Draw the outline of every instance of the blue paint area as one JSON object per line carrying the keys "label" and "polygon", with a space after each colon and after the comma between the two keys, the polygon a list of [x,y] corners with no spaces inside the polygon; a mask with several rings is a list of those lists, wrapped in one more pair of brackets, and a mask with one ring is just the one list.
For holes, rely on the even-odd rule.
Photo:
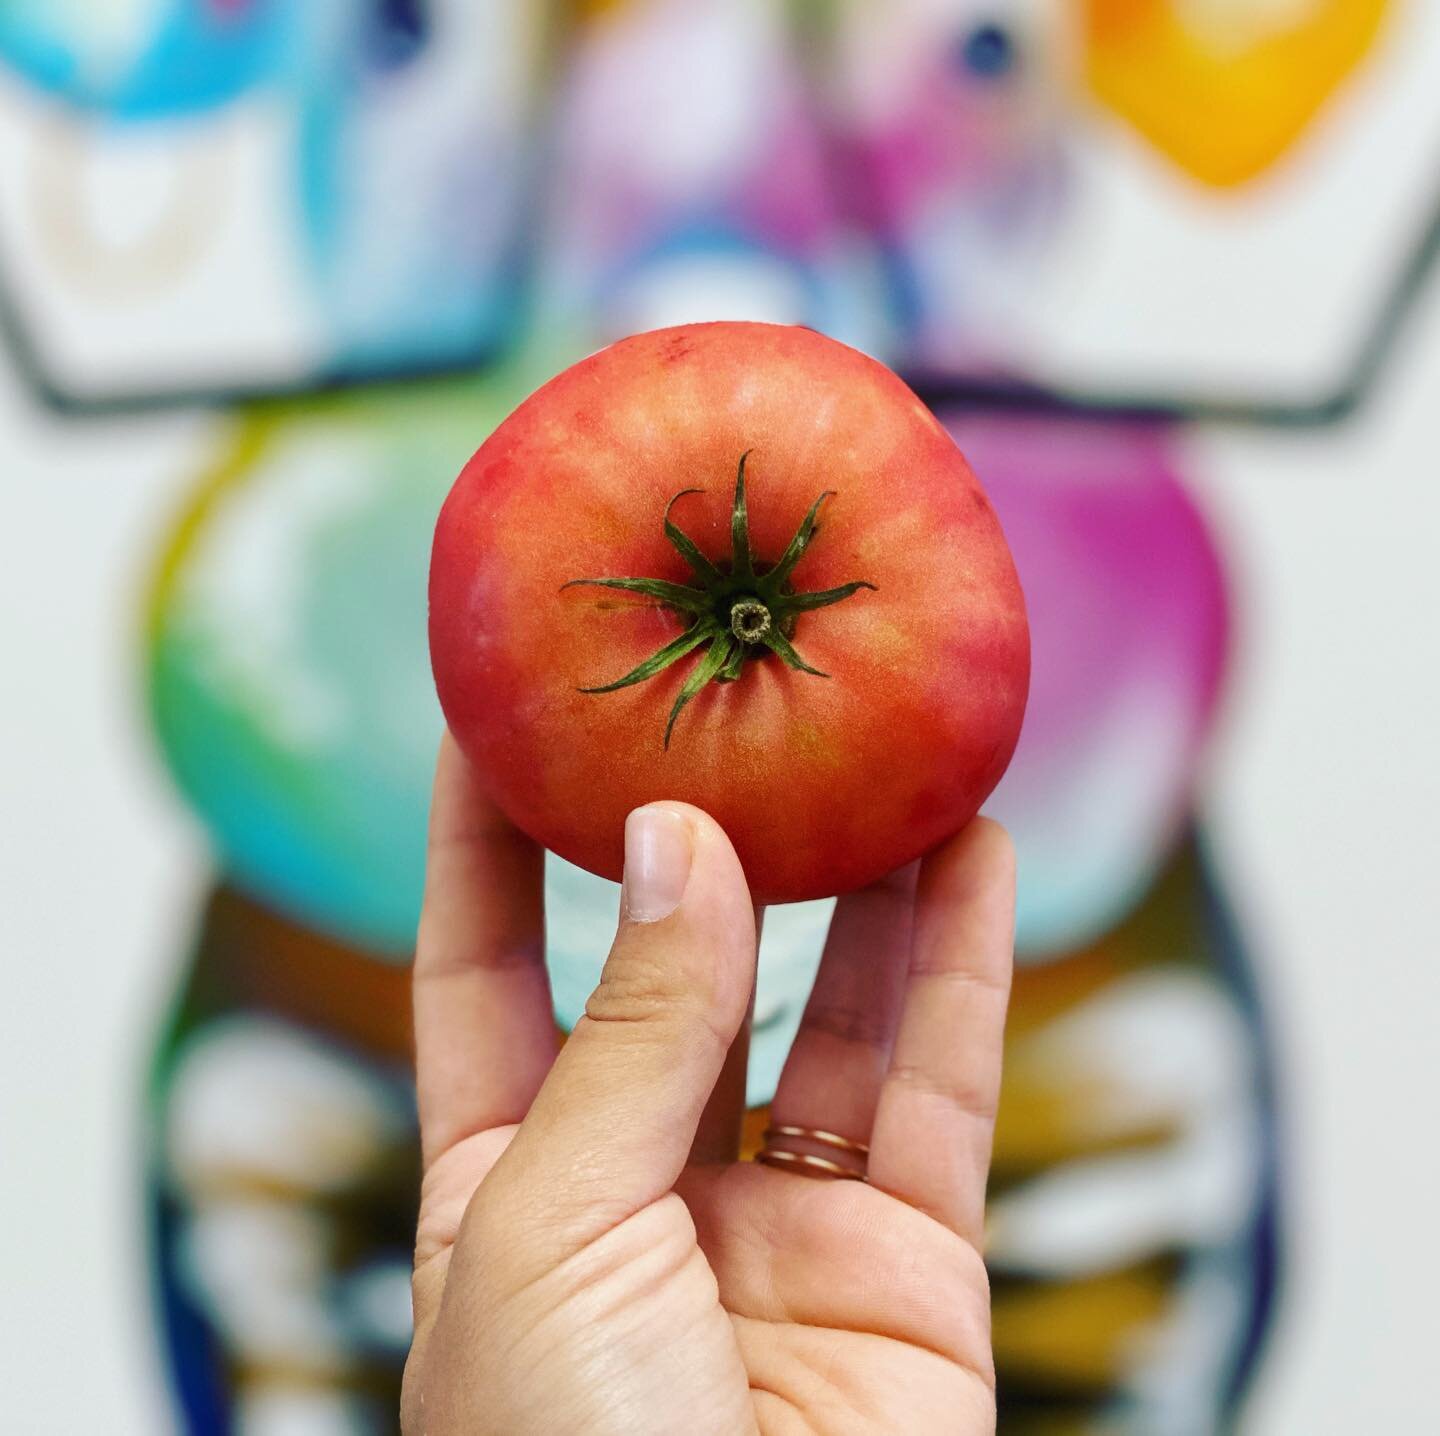
{"label": "blue paint area", "polygon": [[375,0],[375,12],[368,38],[368,54],[371,62],[379,71],[402,67],[423,51],[430,37],[432,22],[429,10],[429,0]]}
{"label": "blue paint area", "polygon": [[159,1173],[152,1173],[147,1181],[153,1284],[162,1345],[166,1355],[181,1428],[189,1436],[227,1436],[232,1430],[232,1404],[225,1369],[225,1354],[211,1322],[189,1295],[179,1277],[178,1242],[181,1215],[174,1199],[167,1193]]}
{"label": "blue paint area", "polygon": [[1203,884],[1204,917],[1217,969],[1236,1000],[1250,1034],[1257,1079],[1256,1102],[1262,1129],[1261,1160],[1253,1218],[1235,1259],[1246,1278],[1247,1296],[1232,1348],[1230,1366],[1220,1395],[1221,1409],[1229,1421],[1237,1418],[1262,1360],[1273,1325],[1284,1279],[1284,1220],[1283,1177],[1284,1161],[1278,1119],[1280,1101],[1273,1044],[1259,986],[1234,914],[1222,888],[1205,840],[1196,838],[1197,860]]}
{"label": "blue paint area", "polygon": [[279,78],[295,63],[294,33],[305,12],[291,0],[256,0],[217,6],[212,0],[158,0],[126,44],[97,42],[87,5],[54,0],[15,0],[0,7],[0,61],[45,92],[82,110],[98,112],[120,122],[146,122],[205,112],[224,106],[245,93]]}
{"label": "blue paint area", "polygon": [[828,283],[820,267],[759,239],[735,223],[732,217],[722,211],[694,217],[659,234],[648,244],[636,248],[619,263],[597,277],[588,301],[603,309],[609,298],[643,282],[647,276],[690,261],[733,266],[736,274],[751,266],[762,284],[778,279],[794,294],[796,313],[757,316],[802,324],[845,340],[847,308],[836,284]]}
{"label": "blue paint area", "polygon": [[[295,164],[299,234],[328,341],[327,369],[348,376],[475,363],[491,355],[519,330],[527,269],[527,165],[522,148],[487,128],[494,120],[456,80],[452,60],[436,48],[433,0],[374,0],[367,25],[331,27],[311,45],[324,64],[312,65],[299,101]],[[405,148],[422,111],[428,143]]]}
{"label": "blue paint area", "polygon": [[986,22],[970,30],[959,42],[955,50],[957,66],[980,79],[995,80],[1008,76],[1017,68],[1019,61],[1018,47],[1010,31],[998,23]]}

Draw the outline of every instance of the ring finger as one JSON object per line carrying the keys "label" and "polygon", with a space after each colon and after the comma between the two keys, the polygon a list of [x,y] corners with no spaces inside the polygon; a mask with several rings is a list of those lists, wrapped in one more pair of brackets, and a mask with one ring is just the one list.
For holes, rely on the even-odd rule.
{"label": "ring finger", "polygon": [[877,884],[841,898],[837,903],[817,976],[779,1082],[771,1109],[771,1131],[784,1127],[823,1132],[847,1145],[785,1133],[771,1139],[774,1147],[836,1162],[848,1168],[863,1168],[864,1153],[853,1148],[867,1145],[897,1028],[909,956],[918,864],[912,864]]}

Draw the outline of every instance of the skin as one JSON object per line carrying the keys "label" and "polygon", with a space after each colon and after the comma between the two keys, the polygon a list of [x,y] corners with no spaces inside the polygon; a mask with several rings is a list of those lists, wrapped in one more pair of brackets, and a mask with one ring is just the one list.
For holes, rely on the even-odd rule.
{"label": "skin", "polygon": [[814,990],[774,1101],[774,1121],[829,1130],[870,1145],[868,1182],[822,1180],[735,1160],[756,945],[755,911],[733,848],[713,819],[685,804],[660,804],[686,834],[691,858],[682,898],[667,917],[639,922],[628,898],[601,981],[582,1019],[558,1056],[542,952],[542,853],[487,800],[475,773],[448,739],[437,772],[426,899],[414,974],[419,1096],[425,1169],[414,1273],[415,1341],[405,1374],[403,1422],[407,1436],[723,1433],[990,1433],[996,1425],[987,1284],[979,1247],[1012,957],[1013,855],[1003,829],[980,819],[917,864],[840,901]]}
{"label": "skin", "polygon": [[[803,328],[724,322],[657,331],[620,342],[555,377],[503,422],[461,473],[437,523],[430,578],[432,666],[448,725],[510,821],[559,855],[612,879],[620,875],[625,814],[647,802],[671,798],[703,808],[730,835],[757,902],[789,901],[855,890],[914,860],[970,821],[1005,769],[1018,737],[1030,672],[1023,597],[993,509],[960,452],[930,412],[892,372],[856,351]],[[804,593],[864,580],[877,586],[796,619],[793,644],[827,679],[793,671],[772,656],[747,661],[737,682],[706,686],[679,718],[668,750],[662,746],[667,716],[699,652],[643,683],[601,695],[578,690],[617,679],[684,631],[679,613],[646,597],[564,585],[575,578],[623,576],[694,582],[661,526],[667,503],[683,488],[703,489],[678,501],[671,516],[712,562],[728,558],[735,468],[746,450],[751,545],[760,569],[775,564],[815,498],[833,489],[791,583]]]}

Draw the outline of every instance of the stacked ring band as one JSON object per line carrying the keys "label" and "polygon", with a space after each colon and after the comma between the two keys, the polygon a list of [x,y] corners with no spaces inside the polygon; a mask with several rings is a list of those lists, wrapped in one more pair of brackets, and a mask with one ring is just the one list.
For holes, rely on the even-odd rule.
{"label": "stacked ring band", "polygon": [[[754,1159],[759,1163],[779,1169],[832,1180],[866,1180],[864,1161],[869,1151],[868,1145],[822,1129],[814,1129],[791,1125],[775,1125],[763,1132],[763,1148]],[[772,1145],[775,1139],[800,1139],[861,1158],[861,1164],[858,1168],[826,1157]]]}

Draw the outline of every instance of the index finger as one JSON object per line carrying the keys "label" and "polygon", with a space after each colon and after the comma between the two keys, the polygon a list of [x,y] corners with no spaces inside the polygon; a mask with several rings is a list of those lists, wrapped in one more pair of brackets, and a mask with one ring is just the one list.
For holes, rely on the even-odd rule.
{"label": "index finger", "polygon": [[449,733],[441,742],[432,803],[425,891],[413,973],[417,1087],[424,1167],[466,1137],[523,1118],[553,1061],[557,1044],[547,972],[544,965],[543,850],[514,827],[487,798]]}

